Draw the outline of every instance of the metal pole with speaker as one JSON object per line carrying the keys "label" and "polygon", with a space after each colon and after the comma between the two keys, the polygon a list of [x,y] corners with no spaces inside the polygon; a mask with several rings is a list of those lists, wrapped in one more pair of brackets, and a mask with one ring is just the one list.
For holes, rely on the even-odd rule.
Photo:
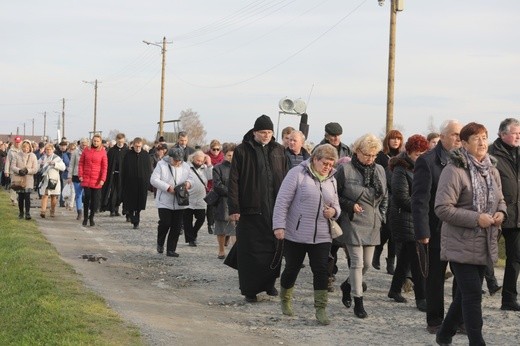
{"label": "metal pole with speaker", "polygon": [[[279,105],[280,111],[279,111],[277,127],[276,137],[277,141],[279,137],[279,128],[280,118],[281,114],[286,114],[297,115],[301,116],[300,127],[299,129],[304,133],[307,138],[309,127],[307,123],[308,115],[304,112],[306,112],[306,104],[303,100],[299,99],[294,100],[294,101],[285,97],[279,101]],[[305,129],[305,131],[301,129]]]}

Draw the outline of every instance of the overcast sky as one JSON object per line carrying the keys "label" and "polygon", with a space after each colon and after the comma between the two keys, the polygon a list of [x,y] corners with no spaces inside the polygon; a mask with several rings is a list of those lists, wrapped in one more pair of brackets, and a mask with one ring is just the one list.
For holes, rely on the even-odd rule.
{"label": "overcast sky", "polygon": [[[70,140],[86,136],[93,127],[94,86],[81,82],[98,80],[97,129],[106,135],[113,130],[124,131],[129,139],[138,136],[153,139],[158,128],[160,98],[161,48],[145,45],[142,41],[160,42],[165,35],[169,43],[166,54],[165,120],[177,119],[181,110],[191,108],[198,113],[207,133],[206,140],[239,141],[260,114],[270,115],[277,127],[279,99],[285,97],[307,101],[310,127],[309,139],[315,143],[321,140],[326,122],[339,122],[344,128],[343,142],[350,143],[366,132],[381,134],[385,127],[390,0],[380,7],[377,0],[215,0],[115,1],[30,0],[26,1],[3,1],[0,12],[0,30],[2,49],[0,56],[0,133],[22,133],[31,134],[33,118],[35,135],[43,134],[43,112],[47,111],[47,133],[55,136],[61,99],[65,98],[65,134]],[[520,36],[519,31],[520,1],[449,0],[421,1],[408,0],[397,16],[396,68],[394,125],[407,137],[415,133],[427,133],[430,122],[437,126],[447,119],[456,118],[464,122],[477,121],[486,125],[492,139],[496,137],[499,122],[506,117],[518,115],[520,107]],[[293,115],[281,115],[280,126],[298,126],[299,118]],[[166,132],[174,129],[165,124]]]}

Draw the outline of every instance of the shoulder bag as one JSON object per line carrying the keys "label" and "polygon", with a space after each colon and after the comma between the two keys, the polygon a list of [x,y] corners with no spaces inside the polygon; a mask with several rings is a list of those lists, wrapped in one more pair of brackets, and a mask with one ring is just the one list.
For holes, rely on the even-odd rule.
{"label": "shoulder bag", "polygon": [[184,183],[182,184],[177,185],[175,178],[173,175],[173,172],[169,163],[168,166],[174,180],[175,187],[174,185],[175,198],[177,199],[177,204],[180,206],[188,206],[189,204],[189,192]]}

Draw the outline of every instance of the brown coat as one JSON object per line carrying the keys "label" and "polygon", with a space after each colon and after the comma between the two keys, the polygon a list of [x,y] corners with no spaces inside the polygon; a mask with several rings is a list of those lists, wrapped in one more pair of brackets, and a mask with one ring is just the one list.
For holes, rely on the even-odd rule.
{"label": "brown coat", "polygon": [[[442,172],[439,181],[435,202],[435,212],[439,218],[443,222],[441,232],[441,260],[465,264],[486,265],[496,262],[498,258],[498,239],[499,229],[495,225],[482,230],[478,227],[479,212],[473,210],[473,194],[470,173],[464,158],[458,151],[454,151],[450,162]],[[500,177],[497,169],[493,166],[490,172],[495,183],[495,204],[491,210],[491,214],[500,211],[506,212],[506,206],[502,192]]]}

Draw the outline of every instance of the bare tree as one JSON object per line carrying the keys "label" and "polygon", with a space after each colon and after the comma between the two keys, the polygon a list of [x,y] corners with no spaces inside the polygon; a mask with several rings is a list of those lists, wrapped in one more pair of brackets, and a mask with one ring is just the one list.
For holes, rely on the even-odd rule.
{"label": "bare tree", "polygon": [[111,129],[107,137],[105,138],[108,140],[115,140],[118,133],[119,135],[120,131],[117,129]]}
{"label": "bare tree", "polygon": [[205,137],[207,133],[204,129],[204,127],[199,117],[198,113],[189,108],[185,110],[181,111],[179,119],[180,121],[180,129],[188,134],[189,142],[189,146],[201,146],[205,145]]}
{"label": "bare tree", "polygon": [[429,118],[428,129],[428,133],[437,132],[438,134],[439,130],[435,125],[434,123],[434,119],[432,115],[430,115]]}

